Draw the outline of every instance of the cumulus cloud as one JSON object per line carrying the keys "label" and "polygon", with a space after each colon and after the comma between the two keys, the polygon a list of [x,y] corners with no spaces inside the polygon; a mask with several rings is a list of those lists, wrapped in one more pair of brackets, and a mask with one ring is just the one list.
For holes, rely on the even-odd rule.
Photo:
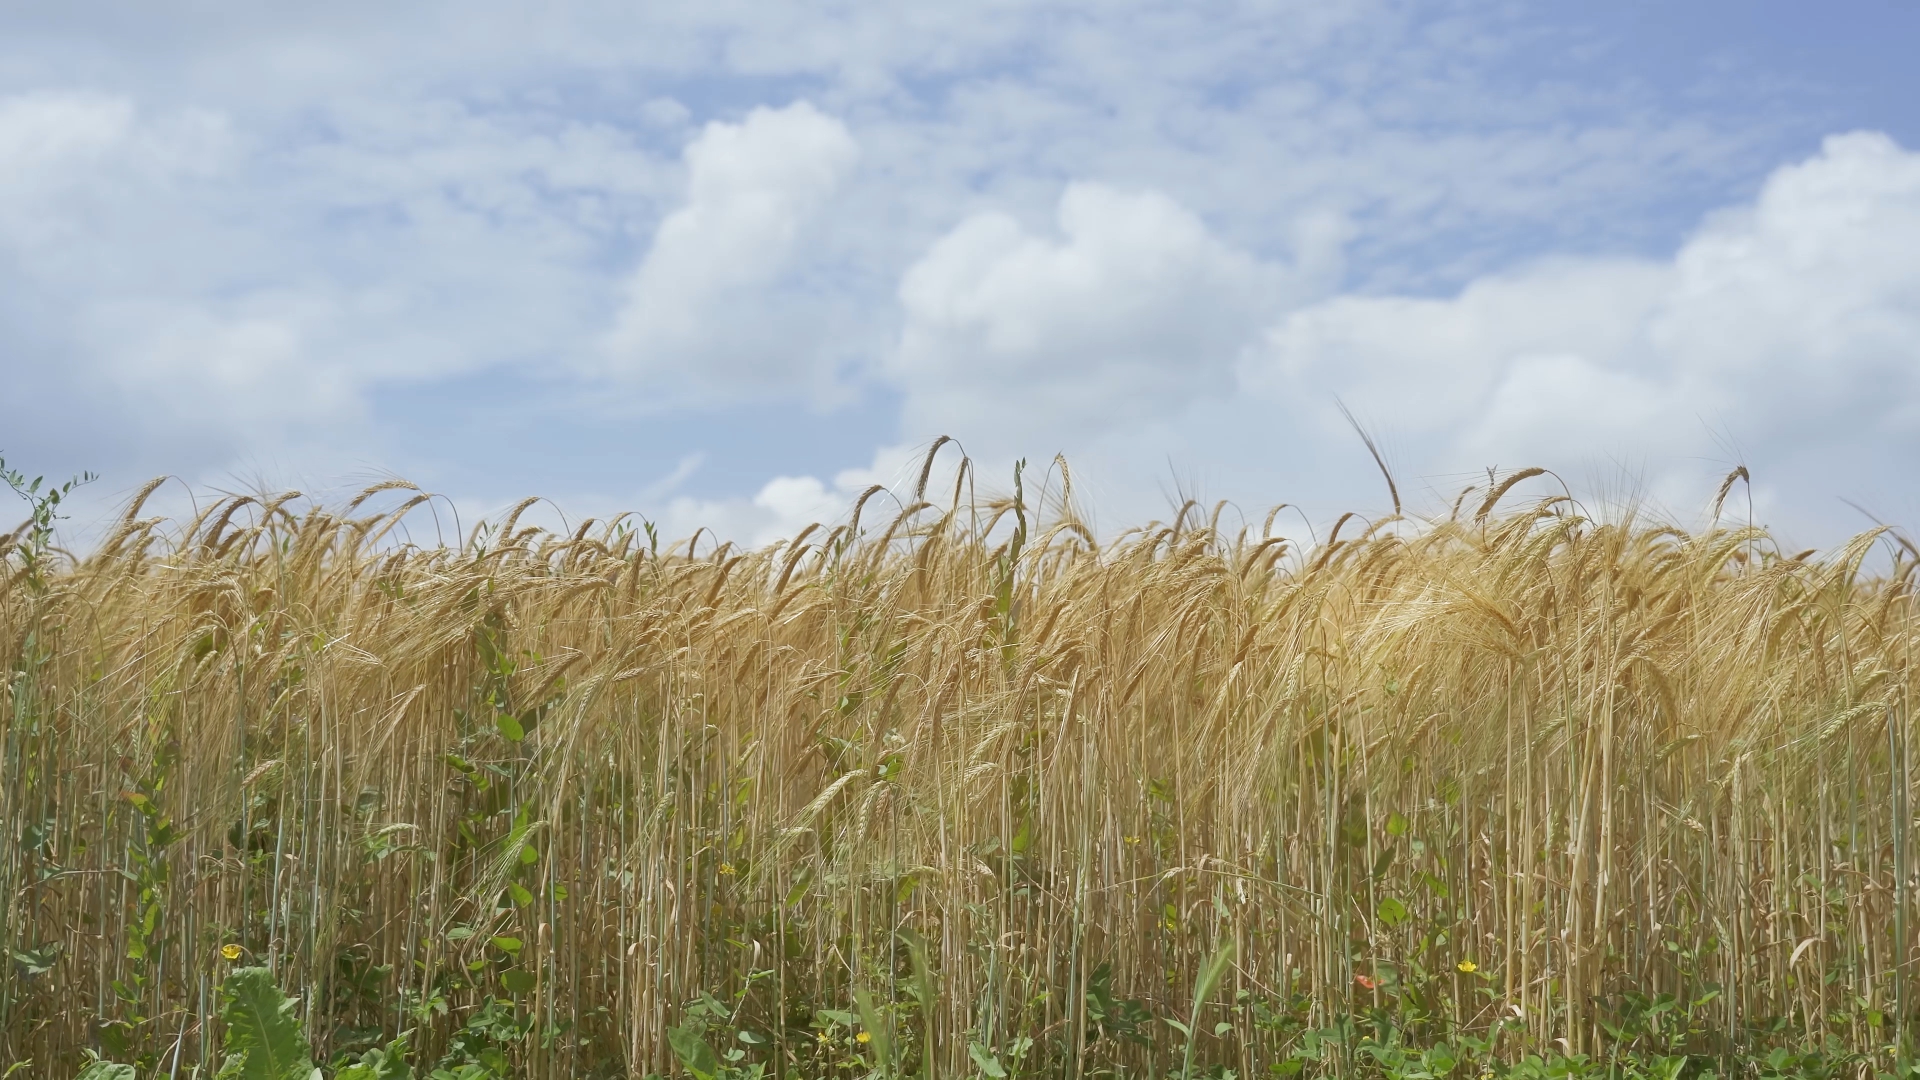
{"label": "cumulus cloud", "polygon": [[1775,432],[1812,422],[1823,430],[1863,423],[1912,434],[1920,379],[1920,157],[1876,132],[1829,137],[1818,156],[1778,170],[1766,183],[1754,205],[1712,218],[1674,259],[1675,286],[1650,319],[1649,338],[1685,380],[1726,384],[1755,423]]}
{"label": "cumulus cloud", "polygon": [[832,355],[820,352],[822,327],[807,309],[807,297],[781,280],[800,257],[808,229],[851,171],[859,154],[856,141],[842,122],[801,101],[780,109],[756,108],[740,123],[711,122],[686,148],[687,201],[662,221],[646,257],[626,286],[626,298],[606,347],[615,371],[672,389],[692,389],[704,395],[747,397],[830,378]]}
{"label": "cumulus cloud", "polygon": [[1007,213],[972,215],[938,240],[906,273],[898,290],[905,326],[886,371],[906,393],[904,429],[917,438],[957,431],[1004,446],[1041,440],[1078,442],[1108,430],[1174,414],[1198,399],[1221,396],[1233,390],[1235,361],[1264,321],[1302,299],[1328,267],[1339,233],[1327,223],[1313,228],[1301,268],[1260,259],[1218,238],[1199,217],[1163,193],[1085,182],[1069,185],[1058,200],[1055,235],[1033,234]]}
{"label": "cumulus cloud", "polygon": [[1489,463],[1565,465],[1598,460],[1658,462],[1649,480],[1662,490],[1681,490],[1670,474],[1691,472],[1696,492],[1740,450],[1766,482],[1827,492],[1838,482],[1882,489],[1875,460],[1920,451],[1920,158],[1879,133],[1830,137],[1814,157],[1774,171],[1751,204],[1713,213],[1669,260],[1556,260],[1475,281],[1452,298],[1342,297],[1307,307],[1278,322],[1240,371],[1248,390],[1269,397],[1343,393],[1389,430],[1416,436],[1413,465],[1431,471],[1466,471]]}
{"label": "cumulus cloud", "polygon": [[1398,433],[1416,434],[1453,429],[1482,408],[1509,367],[1519,358],[1590,353],[1629,363],[1643,360],[1646,311],[1670,284],[1671,270],[1649,262],[1626,260],[1558,260],[1476,280],[1451,299],[1341,295],[1285,316],[1267,334],[1266,349],[1247,354],[1240,368],[1241,383],[1249,391],[1280,398],[1348,396],[1366,407],[1373,421]]}
{"label": "cumulus cloud", "polygon": [[669,503],[662,517],[665,533],[676,538],[690,536],[701,528],[711,529],[717,538],[721,537],[756,548],[796,535],[809,524],[832,521],[844,515],[857,494],[811,476],[776,476],[750,498],[710,499],[682,496]]}
{"label": "cumulus cloud", "polygon": [[[1750,203],[1711,213],[1668,259],[1548,258],[1473,280],[1450,298],[1344,295],[1299,302],[1313,290],[1311,243],[1291,266],[1257,259],[1215,238],[1197,218],[1163,196],[1076,184],[1062,200],[1057,236],[1034,235],[1005,214],[979,214],[948,233],[907,273],[899,292],[906,329],[887,370],[905,395],[909,439],[939,430],[958,433],[991,476],[1013,456],[1065,450],[1099,504],[1130,523],[1188,493],[1180,467],[1196,464],[1205,494],[1237,497],[1250,506],[1319,499],[1326,512],[1355,508],[1378,483],[1362,450],[1338,416],[1335,399],[1347,400],[1387,442],[1405,494],[1431,483],[1436,506],[1487,466],[1545,465],[1611,489],[1624,484],[1684,515],[1700,505],[1735,462],[1753,467],[1757,505],[1790,531],[1827,539],[1853,526],[1820,500],[1855,496],[1899,515],[1904,487],[1896,465],[1920,450],[1920,158],[1877,133],[1834,136],[1810,159],[1775,170]],[[759,533],[823,516],[867,479],[900,484],[904,446],[891,446],[842,484],[785,476],[754,498]]]}

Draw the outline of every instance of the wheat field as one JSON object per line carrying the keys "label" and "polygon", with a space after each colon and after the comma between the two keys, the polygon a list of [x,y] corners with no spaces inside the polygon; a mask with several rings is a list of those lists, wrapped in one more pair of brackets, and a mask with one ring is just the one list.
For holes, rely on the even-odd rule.
{"label": "wheat field", "polygon": [[329,508],[296,497],[223,499],[188,521],[127,517],[88,553],[31,557],[15,533],[0,584],[2,695],[0,1061],[73,1076],[89,1047],[160,1076],[206,1075],[221,1053],[216,988],[236,962],[272,969],[322,1057],[410,1032],[416,1061],[429,1063],[488,1021],[512,1076],[686,1075],[669,1033],[696,1022],[736,1076],[1234,1076],[1506,1072],[1530,1055],[1601,1061],[1625,1048],[1701,1061],[1757,1060],[1773,1047],[1865,1064],[1902,1059],[1912,1011],[1909,697],[1915,681],[1914,552],[1884,529],[1822,554],[1784,552],[1758,527],[1683,530],[1639,514],[1598,521],[1565,497],[1522,503],[1510,478],[1431,521],[1343,519],[1331,536],[1281,538],[1279,519],[1231,531],[1203,507],[1102,542],[1061,497],[928,490],[907,507],[870,497],[848,521],[760,551],[661,542],[633,518],[548,533],[510,514],[463,537],[433,543],[432,501],[399,484]]}

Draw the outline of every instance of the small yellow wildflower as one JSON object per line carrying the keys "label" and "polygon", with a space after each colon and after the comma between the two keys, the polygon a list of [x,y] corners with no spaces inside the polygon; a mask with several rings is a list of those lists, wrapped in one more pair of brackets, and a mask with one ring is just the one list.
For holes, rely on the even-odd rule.
{"label": "small yellow wildflower", "polygon": [[1457,970],[1464,974],[1472,974],[1478,970],[1477,966],[1472,960],[1462,960],[1457,966]]}
{"label": "small yellow wildflower", "polygon": [[872,1038],[870,1032],[862,1031],[855,1036],[857,1042],[863,1044],[870,1043]]}
{"label": "small yellow wildflower", "polygon": [[1136,845],[1142,842],[1143,837],[1132,835],[1124,837],[1124,842],[1129,845]]}
{"label": "small yellow wildflower", "polygon": [[221,954],[227,961],[235,961],[239,960],[243,951],[240,945],[234,944],[227,944],[220,949]]}
{"label": "small yellow wildflower", "polygon": [[829,1033],[824,1030],[817,1033],[817,1041],[823,1045],[829,1044],[831,1040]]}
{"label": "small yellow wildflower", "polygon": [[735,866],[730,862],[723,862],[719,865],[718,872],[724,876],[732,876],[737,872]]}

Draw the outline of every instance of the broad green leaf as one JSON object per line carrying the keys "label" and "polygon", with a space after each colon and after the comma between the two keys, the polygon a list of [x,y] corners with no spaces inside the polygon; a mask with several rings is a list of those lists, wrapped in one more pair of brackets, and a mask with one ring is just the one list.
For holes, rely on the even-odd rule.
{"label": "broad green leaf", "polygon": [[970,1042],[969,1047],[969,1054],[976,1066],[987,1076],[996,1080],[1003,1080],[1007,1074],[999,1060],[987,1047],[977,1042]]}
{"label": "broad green leaf", "polygon": [[496,718],[496,725],[501,735],[511,742],[517,743],[525,739],[525,732],[523,727],[517,719],[509,714],[503,713]]}
{"label": "broad green leaf", "polygon": [[1408,910],[1402,902],[1392,897],[1386,897],[1379,902],[1377,913],[1382,922],[1389,927],[1395,927],[1407,921],[1409,914]]}
{"label": "broad green leaf", "polygon": [[523,943],[521,939],[509,936],[496,936],[491,939],[491,944],[496,948],[509,954],[517,955],[523,949]]}
{"label": "broad green leaf", "polygon": [[136,1080],[137,1073],[134,1066],[94,1059],[78,1075],[77,1080]]}
{"label": "broad green leaf", "polygon": [[716,1080],[721,1068],[718,1058],[705,1041],[703,1028],[698,1022],[681,1025],[668,1030],[668,1041],[675,1055],[688,1070],[699,1080]]}
{"label": "broad green leaf", "polygon": [[408,1041],[404,1035],[382,1048],[375,1048],[365,1051],[358,1061],[342,1069],[334,1075],[334,1080],[412,1080],[413,1072],[407,1060]]}
{"label": "broad green leaf", "polygon": [[276,984],[269,970],[261,966],[233,970],[222,986],[221,1017],[226,1026],[223,1048],[225,1062],[218,1073],[219,1080],[309,1080],[314,1071],[309,1044],[295,1013],[296,1001],[287,997]]}
{"label": "broad green leaf", "polygon": [[871,1037],[873,1051],[882,1068],[891,1070],[893,1058],[888,1029],[883,1024],[869,994],[863,989],[855,991],[854,998],[861,1025]]}

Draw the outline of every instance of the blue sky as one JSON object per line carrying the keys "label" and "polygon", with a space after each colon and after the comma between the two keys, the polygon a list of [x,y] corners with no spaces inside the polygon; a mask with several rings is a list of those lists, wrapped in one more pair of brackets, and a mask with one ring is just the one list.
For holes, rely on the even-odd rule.
{"label": "blue sky", "polygon": [[1899,51],[1920,37],[1920,9],[1901,3],[1246,3],[549,4],[261,5],[238,15],[200,3],[101,4],[79,1],[0,13],[0,452],[32,472],[99,471],[95,507],[165,473],[204,490],[291,486],[323,494],[402,474],[478,513],[539,493],[577,516],[635,509],[681,535],[702,524],[753,543],[838,514],[867,483],[897,485],[932,438],[954,435],[990,480],[1063,452],[1094,516],[1108,530],[1166,514],[1176,496],[1303,505],[1309,521],[1386,508],[1384,485],[1338,409],[1342,401],[1378,436],[1413,511],[1435,511],[1493,467],[1549,466],[1594,502],[1636,494],[1691,522],[1735,463],[1753,469],[1756,513],[1812,545],[1882,518],[1920,522],[1920,362],[1920,78]]}

